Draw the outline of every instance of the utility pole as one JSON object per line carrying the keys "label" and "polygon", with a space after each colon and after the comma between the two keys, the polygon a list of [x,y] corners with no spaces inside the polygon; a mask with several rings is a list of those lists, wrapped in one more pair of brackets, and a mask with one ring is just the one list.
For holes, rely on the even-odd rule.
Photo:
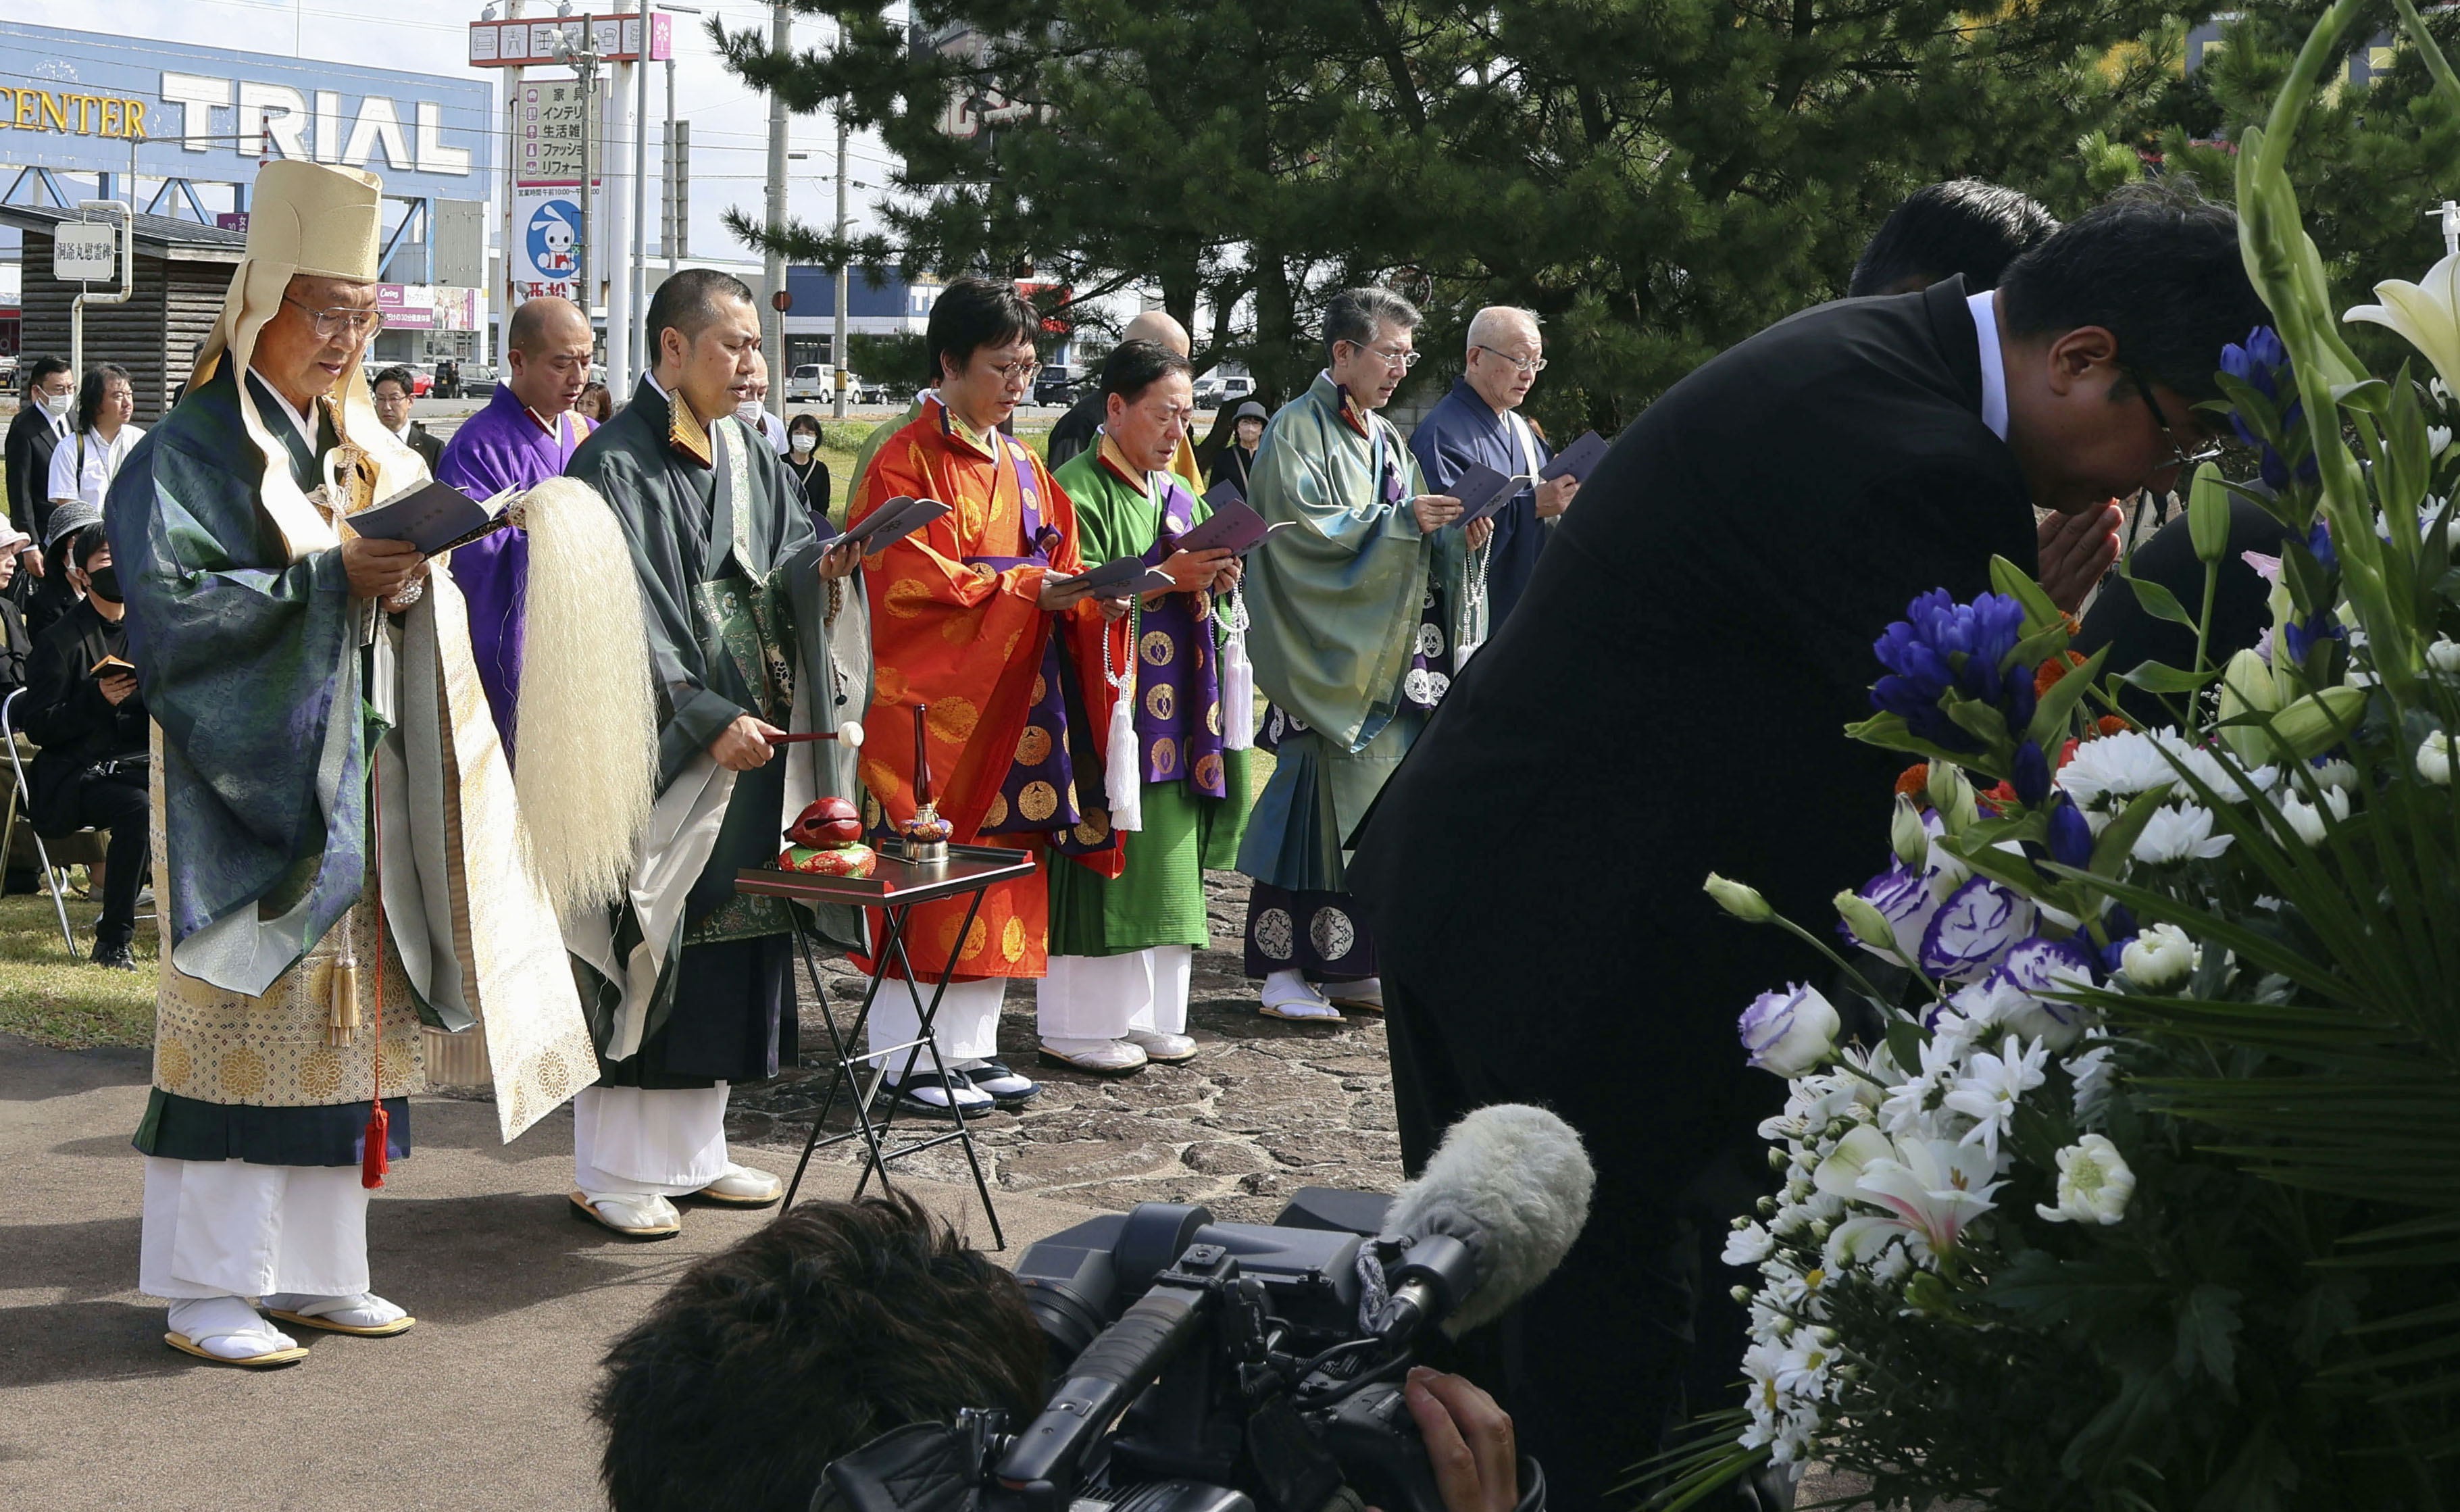
{"label": "utility pole", "polygon": [[840,247],[836,273],[834,301],[835,316],[831,350],[835,377],[834,417],[843,420],[848,415],[850,399],[849,390],[848,312],[849,287],[848,266],[842,249],[847,231],[848,210],[848,137],[845,101],[841,99],[837,106],[836,198],[836,236]]}
{"label": "utility pole", "polygon": [[583,158],[581,187],[578,199],[581,232],[575,258],[580,308],[587,323],[596,301],[594,285],[603,265],[595,240],[604,228],[596,224],[601,218],[593,215],[592,202],[600,172],[602,121],[596,81],[601,59],[593,35],[584,34],[584,46],[573,48],[568,34],[560,25],[554,39],[553,55],[558,62],[571,67],[582,89]]}
{"label": "utility pole", "polygon": [[636,105],[632,121],[632,194],[627,288],[625,324],[626,361],[616,394],[627,399],[650,363],[643,324],[646,311],[646,230],[647,133],[649,102],[648,88],[652,17],[649,0],[638,0],[641,32],[635,63]]}
{"label": "utility pole", "polygon": [[[785,230],[787,195],[788,112],[782,94],[773,92],[770,112],[767,170],[766,226],[773,244],[764,250],[763,268],[765,287],[761,316],[764,350],[773,374],[768,406],[782,420],[785,413],[788,375],[784,312],[776,308],[777,296],[787,287],[784,257],[774,242]],[[792,48],[791,10],[785,0],[773,0],[773,51],[782,54]]]}
{"label": "utility pole", "polygon": [[[681,249],[688,240],[685,233],[686,201],[677,191],[678,181],[687,181],[689,147],[680,135],[675,109],[675,59],[671,47],[665,63],[666,111],[666,146],[662,185],[668,211],[662,226],[662,244],[670,279],[678,270]],[[655,8],[664,12],[698,16],[704,13],[697,6],[661,3]],[[645,354],[645,367],[655,365],[656,353]]]}
{"label": "utility pole", "polygon": [[[625,194],[626,169],[638,177],[638,153],[627,164],[626,146],[639,147],[638,124],[629,120],[633,81],[646,75],[638,63],[616,62],[610,65],[605,113],[612,126],[602,159],[605,177],[612,181],[604,188],[603,207],[605,223],[601,238],[608,254],[599,265],[604,275],[607,314],[607,379],[611,394],[627,397],[631,391],[632,334],[634,309],[628,273],[639,265],[632,246],[636,226],[633,197]],[[624,29],[630,11],[639,11],[646,39],[647,0],[615,0],[611,52],[619,55],[624,52]]]}

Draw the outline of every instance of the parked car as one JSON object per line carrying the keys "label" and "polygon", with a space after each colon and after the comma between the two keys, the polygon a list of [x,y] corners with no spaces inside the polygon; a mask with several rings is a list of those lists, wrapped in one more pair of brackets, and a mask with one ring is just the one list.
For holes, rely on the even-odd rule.
{"label": "parked car", "polygon": [[790,371],[787,387],[788,401],[817,401],[828,397],[834,393],[834,369],[830,364],[799,364]]}
{"label": "parked car", "polygon": [[1035,383],[1032,394],[1033,402],[1040,405],[1067,405],[1074,401],[1088,377],[1087,369],[1071,364],[1050,364],[1043,368]]}
{"label": "parked car", "polygon": [[1255,381],[1250,375],[1242,373],[1221,373],[1217,372],[1205,375],[1197,382],[1194,389],[1194,402],[1198,409],[1216,409],[1252,396],[1256,389]]}

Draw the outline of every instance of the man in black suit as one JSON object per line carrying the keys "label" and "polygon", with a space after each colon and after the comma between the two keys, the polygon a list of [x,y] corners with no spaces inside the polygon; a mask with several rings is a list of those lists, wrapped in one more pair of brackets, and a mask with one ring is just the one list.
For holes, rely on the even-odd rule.
{"label": "man in black suit", "polygon": [[72,416],[76,382],[69,364],[56,356],[40,356],[28,363],[30,389],[0,447],[0,455],[5,455],[5,478],[10,523],[31,540],[21,555],[20,572],[36,578],[43,572],[40,555],[30,543],[43,541],[51,506],[49,481],[53,453],[58,442],[73,434]]}
{"label": "man in black suit", "polygon": [[376,373],[371,384],[372,404],[380,420],[423,458],[431,477],[435,474],[443,444],[410,417],[414,389],[414,374],[404,366],[387,367]]}
{"label": "man in black suit", "polygon": [[137,899],[151,871],[148,817],[148,716],[129,658],[126,613],[105,529],[96,522],[79,531],[66,558],[70,580],[84,589],[85,597],[37,638],[30,660],[24,728],[41,748],[32,766],[32,817],[38,833],[51,837],[89,826],[109,831],[103,884],[103,909],[92,956],[96,965],[136,970],[132,948]]}
{"label": "man in black suit", "polygon": [[[1751,883],[1806,927],[1825,927],[1830,897],[1885,864],[1891,784],[1904,758],[1846,740],[1841,727],[1871,713],[1872,642],[1922,591],[1984,592],[1992,555],[2037,566],[2036,504],[2086,521],[2090,529],[2040,535],[2056,551],[2045,586],[2071,607],[2108,562],[2110,497],[2173,483],[2185,450],[2202,445],[2219,348],[2266,317],[2244,274],[2231,213],[2174,191],[2126,196],[2085,216],[2018,260],[1995,292],[1968,296],[1960,278],[1914,294],[1839,302],[1797,314],[1721,355],[1674,387],[1617,439],[1533,576],[1521,607],[1468,667],[1364,825],[1350,875],[1383,961],[1404,1162],[1417,1169],[1447,1124],[1487,1102],[1543,1101],[1581,1130],[1600,1174],[1589,1226],[1560,1269],[1483,1342],[1493,1353],[1468,1367],[1499,1392],[1564,1507],[1594,1507],[1688,1415],[1735,1405],[1745,1322],[1715,1259],[1727,1226],[1770,1179],[1756,1123],[1782,1106],[1783,1083],[1747,1067],[1733,1026],[1754,995],[1788,979],[1826,980],[1819,958],[1774,933],[1726,920],[1701,890],[1710,869]],[[1491,827],[1500,804],[1526,817],[1516,835]]]}

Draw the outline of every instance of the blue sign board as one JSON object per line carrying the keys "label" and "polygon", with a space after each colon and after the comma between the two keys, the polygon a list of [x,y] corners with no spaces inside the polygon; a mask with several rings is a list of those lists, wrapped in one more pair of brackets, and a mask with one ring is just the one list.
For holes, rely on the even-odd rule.
{"label": "blue sign board", "polygon": [[247,184],[269,155],[367,168],[382,178],[386,194],[413,198],[486,199],[498,127],[489,81],[0,21],[0,188],[17,168],[32,166],[61,172],[126,174],[133,167],[139,176]]}

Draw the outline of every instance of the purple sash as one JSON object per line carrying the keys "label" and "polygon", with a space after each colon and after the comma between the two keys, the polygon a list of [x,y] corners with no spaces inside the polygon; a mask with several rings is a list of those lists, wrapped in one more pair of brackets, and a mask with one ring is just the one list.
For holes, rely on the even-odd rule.
{"label": "purple sash", "polygon": [[[1138,665],[1134,726],[1138,739],[1140,775],[1146,782],[1187,781],[1193,792],[1217,799],[1225,796],[1219,681],[1210,595],[1174,591],[1141,609],[1135,648]],[[1194,522],[1193,500],[1174,481],[1163,500],[1160,536],[1141,560],[1156,566],[1177,549],[1178,539]]]}

